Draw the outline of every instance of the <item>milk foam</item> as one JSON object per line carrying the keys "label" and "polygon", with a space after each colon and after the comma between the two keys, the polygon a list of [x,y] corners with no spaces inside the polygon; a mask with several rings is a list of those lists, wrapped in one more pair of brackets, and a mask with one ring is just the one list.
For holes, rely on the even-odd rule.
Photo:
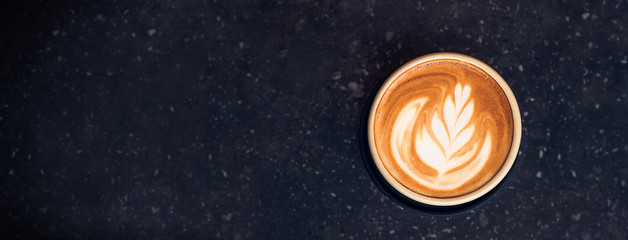
{"label": "milk foam", "polygon": [[[394,154],[396,163],[409,175],[416,181],[435,189],[443,190],[454,189],[465,183],[465,181],[474,177],[484,166],[490,155],[491,145],[491,136],[489,131],[484,139],[472,139],[475,129],[475,124],[470,121],[474,113],[474,104],[470,96],[471,87],[457,84],[453,96],[447,96],[446,100],[434,111],[427,112],[429,121],[423,122],[417,120],[423,106],[429,99],[425,97],[409,102],[399,113],[393,126],[391,137],[391,144],[395,149]],[[413,154],[403,152],[415,150],[419,158],[415,160],[421,161],[438,172],[437,178],[425,177],[413,173],[406,163],[409,159],[401,155],[409,156]],[[412,142],[411,138],[415,139],[414,149],[407,147],[408,143]],[[474,145],[472,149],[463,149],[468,144]],[[463,168],[457,168],[464,164]]]}
{"label": "milk foam", "polygon": [[397,81],[390,85],[378,106],[373,129],[375,144],[382,163],[392,177],[407,188],[420,194],[436,197],[444,197],[459,196],[479,188],[494,176],[505,160],[508,154],[513,132],[512,115],[506,95],[485,72],[471,65],[454,60],[443,60],[427,63],[407,71],[397,77]]}

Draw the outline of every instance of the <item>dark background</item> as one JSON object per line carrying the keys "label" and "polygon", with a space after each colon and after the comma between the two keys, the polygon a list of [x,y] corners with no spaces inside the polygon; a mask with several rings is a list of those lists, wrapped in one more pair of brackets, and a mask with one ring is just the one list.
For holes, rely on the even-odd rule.
{"label": "dark background", "polygon": [[[501,3],[440,1],[204,1],[167,1],[2,1],[0,10],[0,239],[339,239],[419,239],[450,238],[463,239],[520,238],[627,239],[628,124],[628,1],[538,1]],[[523,136],[516,167],[501,189],[481,206],[454,216],[426,216],[399,207],[375,187],[364,166],[360,146],[360,121],[368,99],[386,77],[402,64],[423,54],[447,50],[470,55],[487,63],[503,76],[519,101],[523,122]]]}

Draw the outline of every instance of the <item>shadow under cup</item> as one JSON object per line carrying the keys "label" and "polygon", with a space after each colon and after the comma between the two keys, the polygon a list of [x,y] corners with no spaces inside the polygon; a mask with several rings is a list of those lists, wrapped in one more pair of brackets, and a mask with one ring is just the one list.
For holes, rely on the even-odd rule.
{"label": "shadow under cup", "polygon": [[[452,214],[467,210],[482,203],[497,191],[512,168],[519,148],[521,137],[521,118],[517,102],[511,90],[501,76],[486,64],[474,58],[465,55],[454,53],[434,53],[417,58],[407,63],[398,69],[384,82],[375,95],[371,96],[363,112],[360,131],[361,148],[367,170],[376,185],[392,200],[403,207],[427,214]],[[384,165],[376,149],[373,129],[376,110],[387,89],[401,74],[414,67],[434,60],[457,60],[476,67],[488,74],[499,86],[506,96],[512,112],[512,139],[510,149],[505,160],[495,175],[487,182],[471,192],[451,197],[433,197],[420,194],[408,188],[392,177]]]}

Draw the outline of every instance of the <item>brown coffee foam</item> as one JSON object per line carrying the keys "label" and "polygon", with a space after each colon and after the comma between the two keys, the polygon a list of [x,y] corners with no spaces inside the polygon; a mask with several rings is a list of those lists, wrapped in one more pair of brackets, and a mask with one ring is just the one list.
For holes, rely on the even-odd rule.
{"label": "brown coffee foam", "polygon": [[[513,134],[513,123],[512,112],[507,97],[496,81],[480,68],[458,60],[446,59],[429,61],[410,68],[395,79],[386,90],[378,105],[373,126],[374,139],[378,154],[384,166],[393,178],[407,188],[419,194],[432,197],[451,197],[463,195],[479,188],[486,183],[496,174],[503,164],[509,152]],[[437,189],[418,182],[396,162],[393,151],[397,151],[391,145],[392,128],[401,110],[411,101],[423,98],[427,99],[416,119],[415,126],[427,126],[434,113],[443,118],[443,103],[446,97],[453,95],[455,86],[459,84],[463,86],[469,85],[472,90],[470,97],[474,103],[474,114],[471,120],[476,128],[470,142],[480,143],[490,131],[491,148],[489,157],[484,168],[468,181],[453,189]],[[438,181],[447,177],[439,176],[438,170],[428,165],[418,155],[415,150],[416,138],[410,137],[406,146],[402,146],[402,150],[398,153],[413,173],[428,181]],[[467,161],[461,165],[446,172],[444,176],[452,176],[458,171],[472,164],[478,164],[477,161]],[[458,151],[460,152],[469,151],[474,145],[468,144]],[[413,127],[410,136],[417,136],[418,127]],[[435,137],[434,132],[425,127],[430,136]]]}

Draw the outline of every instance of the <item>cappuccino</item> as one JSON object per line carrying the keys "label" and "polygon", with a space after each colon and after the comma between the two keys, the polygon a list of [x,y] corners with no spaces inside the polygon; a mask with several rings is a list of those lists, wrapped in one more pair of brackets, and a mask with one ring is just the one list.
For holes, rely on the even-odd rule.
{"label": "cappuccino", "polygon": [[[513,149],[513,139],[517,136],[515,149],[519,146],[520,126],[519,112],[513,113],[513,107],[508,96],[496,78],[474,63],[475,59],[457,54],[444,54],[444,56],[426,60],[404,67],[397,72],[384,84],[374,102],[369,121],[369,140],[372,153],[379,169],[390,183],[401,192],[416,200],[428,199],[427,203],[439,205],[439,201],[428,201],[466,196],[467,200],[480,197],[471,195],[495,178],[504,167]],[[513,163],[509,161],[506,172]],[[512,95],[508,87],[507,92]]]}

